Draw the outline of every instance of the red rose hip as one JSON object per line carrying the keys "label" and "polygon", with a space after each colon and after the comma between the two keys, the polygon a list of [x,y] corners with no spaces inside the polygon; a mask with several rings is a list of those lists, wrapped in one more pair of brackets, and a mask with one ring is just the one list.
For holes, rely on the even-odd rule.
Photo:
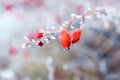
{"label": "red rose hip", "polygon": [[81,31],[83,30],[79,29],[76,29],[78,30],[74,30],[71,34],[71,42],[74,43],[78,42],[80,40],[81,36]]}
{"label": "red rose hip", "polygon": [[71,37],[69,33],[64,29],[62,29],[59,34],[59,41],[61,45],[64,49],[69,49],[71,44]]}

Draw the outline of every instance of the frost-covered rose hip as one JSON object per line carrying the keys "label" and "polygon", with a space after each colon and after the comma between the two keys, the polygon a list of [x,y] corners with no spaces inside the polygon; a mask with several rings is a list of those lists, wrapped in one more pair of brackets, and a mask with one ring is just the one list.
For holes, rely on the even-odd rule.
{"label": "frost-covered rose hip", "polygon": [[74,43],[78,42],[80,40],[81,36],[81,31],[83,30],[79,29],[76,29],[78,30],[74,30],[71,34],[71,42]]}
{"label": "frost-covered rose hip", "polygon": [[59,37],[59,41],[61,45],[64,49],[69,49],[71,44],[71,37],[69,33],[64,29],[61,29],[59,35],[58,39]]}

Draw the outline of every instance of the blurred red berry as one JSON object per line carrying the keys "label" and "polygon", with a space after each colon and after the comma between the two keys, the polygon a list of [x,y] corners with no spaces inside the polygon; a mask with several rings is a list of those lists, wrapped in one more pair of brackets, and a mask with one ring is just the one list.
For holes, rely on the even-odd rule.
{"label": "blurred red berry", "polygon": [[8,11],[12,11],[13,9],[13,5],[7,5],[6,7],[5,5],[5,10]]}
{"label": "blurred red berry", "polygon": [[79,29],[78,30],[74,30],[71,34],[71,42],[74,43],[78,42],[79,41],[81,36],[81,31],[83,30]]}
{"label": "blurred red berry", "polygon": [[62,29],[59,34],[59,41],[62,47],[66,49],[69,49],[71,44],[71,37],[69,33],[64,29]]}
{"label": "blurred red berry", "polygon": [[40,32],[38,29],[34,34],[33,36],[35,40],[39,39],[43,37],[43,32]]}
{"label": "blurred red berry", "polygon": [[13,47],[11,47],[8,49],[9,55],[13,56],[14,55],[15,55],[17,51],[15,47],[11,46]]}

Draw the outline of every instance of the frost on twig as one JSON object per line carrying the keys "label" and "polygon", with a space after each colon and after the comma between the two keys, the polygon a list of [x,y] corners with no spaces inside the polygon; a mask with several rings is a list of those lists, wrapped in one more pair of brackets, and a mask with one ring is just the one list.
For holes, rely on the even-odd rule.
{"label": "frost on twig", "polygon": [[[43,35],[44,36],[36,40],[34,38],[30,38],[26,36],[24,37],[26,41],[22,46],[23,48],[27,47],[31,47],[33,45],[37,45],[39,46],[38,44],[40,43],[44,44],[48,43],[52,40],[56,40],[57,39],[57,35],[62,28],[66,29],[67,30],[69,28],[74,29],[75,26],[72,25],[75,21],[79,19],[79,22],[75,23],[80,25],[76,26],[81,29],[86,26],[84,25],[87,24],[86,20],[89,19],[97,18],[103,20],[109,20],[113,22],[114,23],[116,24],[114,25],[119,25],[120,23],[119,24],[120,18],[120,12],[117,10],[113,8],[101,7],[103,8],[99,7],[98,7],[94,9],[88,9],[84,15],[79,15],[72,13],[71,16],[70,20],[66,21],[64,21],[62,25],[58,28],[54,27],[56,26],[49,27],[45,27],[44,31],[43,29],[42,31]],[[41,44],[40,47],[41,46],[42,46]]]}

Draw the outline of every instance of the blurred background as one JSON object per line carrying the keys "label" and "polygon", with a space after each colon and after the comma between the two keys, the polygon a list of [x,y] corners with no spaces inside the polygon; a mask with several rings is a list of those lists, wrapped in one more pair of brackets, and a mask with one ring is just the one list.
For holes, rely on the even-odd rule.
{"label": "blurred background", "polygon": [[[0,0],[0,80],[120,80],[120,25],[120,5],[119,7],[120,0]],[[85,27],[83,28],[83,32],[81,38],[81,40],[77,43],[71,46],[71,49],[68,51],[64,51],[61,47],[57,39],[53,41],[52,41],[48,44],[46,44],[42,47],[32,46],[29,48],[22,48],[21,45],[25,42],[24,37],[25,36],[29,34],[34,32],[37,29],[44,29],[47,25],[48,27],[55,26],[55,29],[56,28],[60,27],[63,22],[70,19],[71,12],[80,15],[84,14],[85,11],[89,8],[95,8],[97,7],[106,7],[111,10],[110,14],[106,14],[105,18],[99,19],[95,17],[85,20]]]}

